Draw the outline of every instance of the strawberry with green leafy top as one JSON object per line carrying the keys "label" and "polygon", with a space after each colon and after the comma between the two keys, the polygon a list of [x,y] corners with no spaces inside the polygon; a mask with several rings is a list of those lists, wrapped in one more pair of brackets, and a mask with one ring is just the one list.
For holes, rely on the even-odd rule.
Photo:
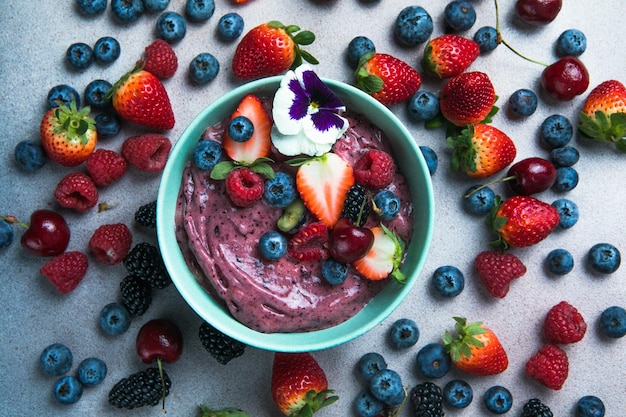
{"label": "strawberry with green leafy top", "polygon": [[418,72],[405,62],[393,56],[387,54],[371,52],[366,54],[360,59],[355,75],[355,85],[385,105],[391,105],[400,103],[409,99],[418,90],[421,85],[422,79]]}
{"label": "strawberry with green leafy top", "polygon": [[620,81],[614,80],[607,80],[595,87],[588,96],[579,115],[580,121],[578,128],[584,135],[596,140],[606,142],[613,142],[618,150],[622,152],[626,152],[626,87]]}
{"label": "strawberry with green leafy top", "polygon": [[494,106],[496,99],[495,89],[490,79],[486,73],[477,71],[471,72],[464,72],[450,79],[443,87],[440,94],[440,109],[442,114],[448,121],[457,126],[464,126],[469,124],[486,123],[497,112],[498,108]]}
{"label": "strawberry with green leafy top", "polygon": [[480,49],[477,43],[470,39],[453,34],[447,34],[431,39],[426,45],[422,61],[423,68],[428,72],[440,78],[449,78],[458,75],[467,69],[480,53]]}
{"label": "strawberry with green leafy top", "polygon": [[405,243],[388,228],[382,225],[371,228],[374,237],[374,241],[371,248],[363,257],[356,260],[352,264],[358,272],[366,278],[372,280],[381,280],[391,276],[400,284],[406,284],[406,276],[399,268],[404,256]]}

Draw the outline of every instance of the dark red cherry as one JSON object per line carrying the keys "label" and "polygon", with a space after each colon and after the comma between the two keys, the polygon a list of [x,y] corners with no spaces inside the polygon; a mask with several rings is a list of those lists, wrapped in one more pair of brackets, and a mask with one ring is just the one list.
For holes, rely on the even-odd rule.
{"label": "dark red cherry", "polygon": [[521,160],[510,167],[507,174],[507,178],[513,178],[508,183],[513,192],[518,195],[532,195],[549,189],[554,183],[556,179],[556,169],[551,161],[537,157],[531,157]]}
{"label": "dark red cherry", "polygon": [[340,218],[331,232],[329,240],[330,254],[336,261],[346,263],[351,263],[356,260],[361,258],[369,251],[373,244],[374,240],[374,235],[370,229],[363,227],[359,227],[353,224],[347,218]]}
{"label": "dark red cherry", "polygon": [[65,220],[59,213],[45,209],[34,211],[31,215],[28,227],[21,238],[21,246],[28,252],[34,255],[47,257],[59,255],[64,252],[68,245],[70,238],[70,230]]}
{"label": "dark red cherry", "polygon": [[136,342],[136,351],[142,362],[149,364],[160,361],[164,361],[170,363],[175,362],[181,355],[183,347],[183,338],[182,333],[175,323],[166,319],[154,319],[145,323],[140,329],[137,335]]}
{"label": "dark red cherry", "polygon": [[561,101],[566,101],[570,100],[586,91],[589,85],[589,74],[584,64],[578,58],[571,56],[567,56],[560,59],[551,65],[545,68],[541,76],[541,83],[544,89],[553,97]]}
{"label": "dark red cherry", "polygon": [[529,24],[536,25],[543,25],[553,21],[561,10],[562,4],[562,0],[517,0],[515,7],[516,15],[523,21]]}

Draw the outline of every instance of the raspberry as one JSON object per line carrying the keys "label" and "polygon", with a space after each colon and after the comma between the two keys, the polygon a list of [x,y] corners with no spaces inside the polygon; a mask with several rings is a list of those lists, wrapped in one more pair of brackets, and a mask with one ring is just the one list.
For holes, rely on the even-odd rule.
{"label": "raspberry", "polygon": [[239,207],[248,207],[257,201],[262,197],[264,190],[264,182],[261,176],[247,167],[233,169],[228,175],[225,182],[226,190],[233,204]]}
{"label": "raspberry", "polygon": [[86,168],[89,175],[92,179],[96,186],[106,186],[118,180],[126,173],[127,167],[126,161],[123,156],[114,151],[105,149],[98,149],[90,155],[86,162]]}
{"label": "raspberry", "polygon": [[538,352],[534,355],[526,362],[525,369],[526,374],[533,378],[543,385],[554,390],[560,390],[568,376],[569,365],[567,355],[564,350],[553,344],[548,344],[540,348]]}
{"label": "raspberry", "polygon": [[105,264],[112,265],[120,263],[129,251],[132,243],[132,234],[126,225],[121,223],[103,225],[97,228],[93,234],[88,244],[88,247],[98,261]]}
{"label": "raspberry", "polygon": [[143,65],[143,69],[151,73],[160,79],[171,78],[175,73],[178,67],[178,60],[175,52],[169,43],[161,39],[157,39],[145,48],[144,58],[142,62],[139,63]]}
{"label": "raspberry", "polygon": [[329,255],[328,242],[328,230],[325,224],[321,222],[316,222],[304,226],[289,240],[288,247],[288,254],[300,261],[315,261],[328,259]]}
{"label": "raspberry", "polygon": [[550,309],[545,319],[543,327],[544,335],[549,342],[559,344],[564,344],[575,343],[582,340],[586,332],[587,326],[582,316],[575,307],[564,300]]}
{"label": "raspberry", "polygon": [[224,334],[206,322],[204,322],[200,325],[199,332],[199,338],[204,348],[220,363],[225,365],[231,360],[242,355],[245,351],[246,345]]}
{"label": "raspberry", "polygon": [[161,289],[171,285],[171,279],[164,265],[159,251],[157,247],[146,242],[136,244],[132,249],[124,258],[123,262],[125,267],[129,273],[144,282],[152,288]]}
{"label": "raspberry", "polygon": [[353,168],[356,183],[368,188],[375,189],[381,189],[390,185],[395,174],[395,165],[391,155],[383,151],[374,149],[370,149],[357,160]]}
{"label": "raspberry", "polygon": [[54,194],[56,200],[60,206],[74,209],[80,212],[83,212],[95,206],[98,201],[98,192],[94,183],[88,175],[81,173],[70,173],[60,180],[56,188]]}
{"label": "raspberry", "polygon": [[66,294],[74,290],[84,277],[88,267],[88,259],[86,255],[78,251],[69,251],[55,257],[45,263],[40,269],[40,273],[48,279],[57,289],[62,294]]}
{"label": "raspberry", "polygon": [[127,138],[122,145],[122,154],[126,161],[140,170],[150,172],[157,172],[163,170],[167,161],[171,147],[171,141],[166,137],[160,134],[150,133]]}
{"label": "raspberry", "polygon": [[511,281],[522,276],[526,273],[526,268],[520,259],[513,254],[493,251],[483,251],[476,256],[474,263],[477,273],[489,293],[495,297],[504,298],[508,292]]}

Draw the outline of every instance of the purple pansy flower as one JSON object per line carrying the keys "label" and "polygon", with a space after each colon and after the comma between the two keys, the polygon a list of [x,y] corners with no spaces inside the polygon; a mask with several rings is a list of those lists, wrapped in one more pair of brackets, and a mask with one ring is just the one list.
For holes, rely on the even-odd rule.
{"label": "purple pansy flower", "polygon": [[343,103],[317,75],[308,64],[304,64],[292,71],[286,73],[274,98],[273,105],[273,114],[274,124],[271,135],[273,143],[280,153],[289,156],[304,154],[311,156],[318,156],[330,151],[333,145],[348,128],[348,121],[338,113],[346,109]]}

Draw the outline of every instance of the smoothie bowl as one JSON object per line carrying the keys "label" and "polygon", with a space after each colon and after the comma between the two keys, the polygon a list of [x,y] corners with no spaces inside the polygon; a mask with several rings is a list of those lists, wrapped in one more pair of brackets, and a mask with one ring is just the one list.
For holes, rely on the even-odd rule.
{"label": "smoothie bowl", "polygon": [[[157,200],[157,235],[164,262],[178,291],[195,312],[218,330],[250,346],[273,351],[300,352],[331,348],[360,336],[384,320],[407,297],[425,261],[431,241],[434,213],[432,190],[428,168],[412,136],[390,110],[365,93],[347,84],[320,78],[307,66],[280,76],[254,81],[232,90],[199,113],[175,144],[163,173]],[[210,151],[199,152],[199,143],[213,142]],[[262,197],[251,197],[260,180]]]}

